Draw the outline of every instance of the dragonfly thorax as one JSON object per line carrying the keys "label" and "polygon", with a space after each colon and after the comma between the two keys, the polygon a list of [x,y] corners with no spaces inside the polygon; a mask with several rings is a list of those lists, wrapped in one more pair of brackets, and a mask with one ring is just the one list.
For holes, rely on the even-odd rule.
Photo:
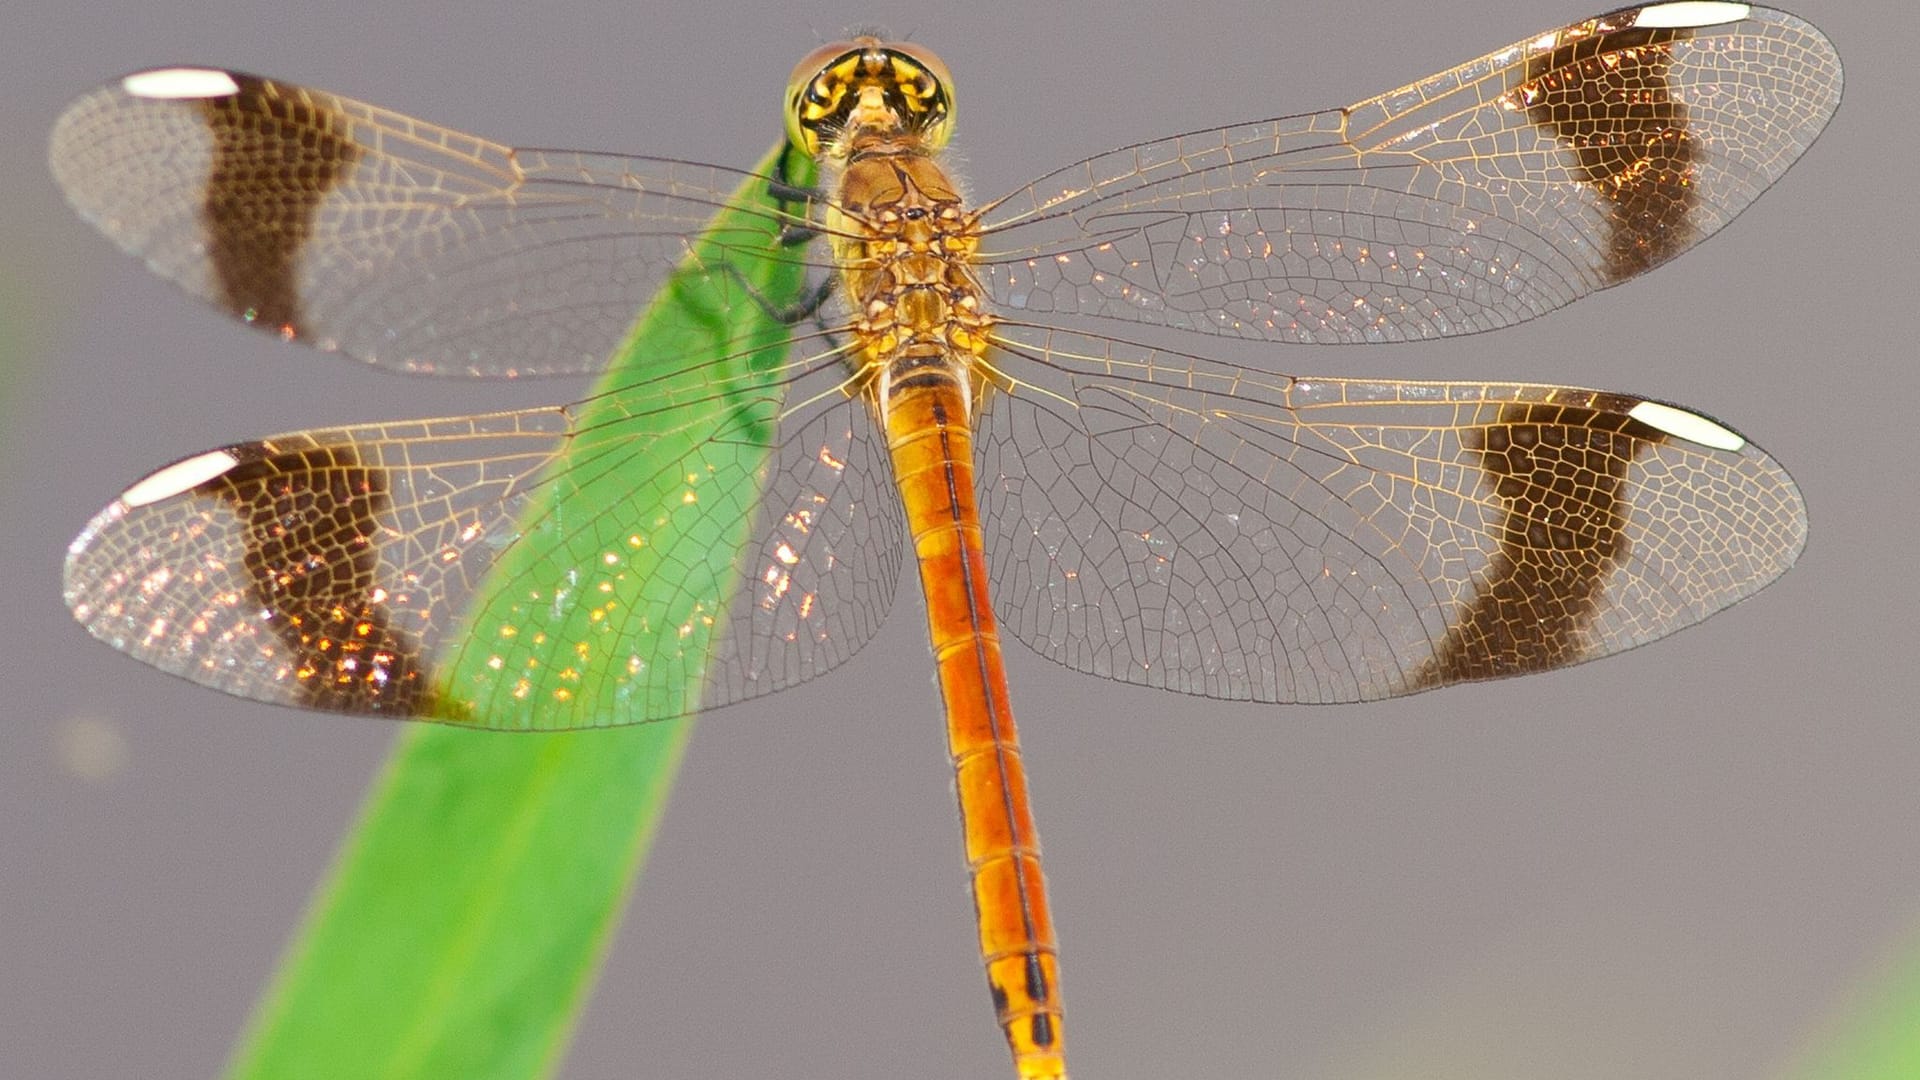
{"label": "dragonfly thorax", "polygon": [[882,136],[860,137],[835,186],[826,221],[847,302],[856,319],[851,328],[858,345],[854,359],[883,408],[889,388],[898,388],[909,370],[922,380],[941,368],[977,401],[987,381],[984,357],[992,321],[972,266],[978,243],[978,215],[965,210],[955,186],[925,149]]}

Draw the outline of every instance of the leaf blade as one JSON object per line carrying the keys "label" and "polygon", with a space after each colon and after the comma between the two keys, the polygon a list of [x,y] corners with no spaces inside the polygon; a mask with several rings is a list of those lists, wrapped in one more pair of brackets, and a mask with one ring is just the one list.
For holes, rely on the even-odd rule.
{"label": "leaf blade", "polygon": [[[406,728],[248,1027],[226,1073],[235,1080],[349,1076],[498,1080],[549,1075],[557,1066],[655,830],[692,727],[686,720],[591,732],[516,737],[427,724]],[[792,261],[748,259],[739,240],[756,229],[777,243],[769,217],[742,215],[736,207],[773,205],[765,184],[751,180],[739,189],[683,267],[644,314],[601,383],[601,390],[630,382],[649,356],[695,360],[748,339],[774,349],[787,330],[765,308],[738,304],[716,320],[706,272],[723,260],[774,309],[799,299],[805,275]],[[770,174],[787,153],[789,177],[810,184],[810,162],[779,147],[755,171]],[[527,559],[553,558],[532,529],[518,546]],[[456,657],[450,681],[485,652],[473,649]],[[751,512],[731,534],[744,539]],[[512,572],[497,565],[491,583]]]}

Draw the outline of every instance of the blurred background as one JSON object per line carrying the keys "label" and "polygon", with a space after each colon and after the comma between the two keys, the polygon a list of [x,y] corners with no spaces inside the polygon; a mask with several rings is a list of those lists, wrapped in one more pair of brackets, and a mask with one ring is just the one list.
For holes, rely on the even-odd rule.
{"label": "blurred background", "polygon": [[[1289,709],[1208,702],[1081,677],[1014,648],[1009,656],[1061,932],[1071,1058],[1080,1077],[1798,1078],[1920,951],[1920,612],[1913,253],[1920,244],[1910,55],[1920,17],[1894,1],[1796,0],[1845,58],[1847,98],[1824,138],[1746,217],[1677,263],[1548,318],[1482,338],[1374,350],[1277,348],[1270,362],[1288,372],[1553,381],[1637,392],[1712,412],[1769,449],[1801,483],[1814,525],[1799,568],[1749,603],[1656,646],[1562,673],[1363,707]],[[587,383],[469,384],[399,378],[275,343],[224,321],[148,275],[65,209],[43,162],[46,133],[66,100],[128,70],[177,61],[231,66],[313,84],[510,143],[652,153],[747,166],[779,135],[786,73],[816,42],[874,24],[936,48],[957,77],[961,174],[990,196],[1072,158],[1161,133],[1343,104],[1594,13],[1606,0],[1186,2],[1143,13],[1116,5],[862,2],[437,4],[376,0],[294,5],[28,0],[0,43],[0,582],[0,971],[0,1077],[207,1076],[216,1073],[393,733],[381,722],[314,717],[226,698],[154,672],[88,639],[58,599],[63,546],[98,508],[151,467],[227,441],[296,428],[567,401]],[[702,721],[654,853],[562,1076],[997,1076],[1007,1067],[981,983],[918,590],[906,585],[887,630],[833,676]]]}

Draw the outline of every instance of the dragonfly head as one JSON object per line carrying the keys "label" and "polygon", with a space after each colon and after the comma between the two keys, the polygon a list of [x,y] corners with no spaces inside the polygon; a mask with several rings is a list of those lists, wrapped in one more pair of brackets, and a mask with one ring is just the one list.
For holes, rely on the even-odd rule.
{"label": "dragonfly head", "polygon": [[796,66],[788,87],[788,138],[811,155],[846,155],[853,136],[865,132],[914,137],[931,149],[943,147],[950,135],[953,110],[951,78],[943,62],[929,50],[909,43],[887,42],[869,35],[826,45],[814,50]]}

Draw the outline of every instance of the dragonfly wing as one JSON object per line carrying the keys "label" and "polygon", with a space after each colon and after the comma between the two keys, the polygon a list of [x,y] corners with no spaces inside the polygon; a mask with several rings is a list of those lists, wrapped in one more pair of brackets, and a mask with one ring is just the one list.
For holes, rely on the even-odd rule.
{"label": "dragonfly wing", "polygon": [[[874,444],[864,404],[835,393],[783,415],[779,393],[711,395],[650,385],[570,406],[430,421],[315,430],[225,447],[158,470],[100,512],[69,548],[65,599],[90,633],[152,665],[231,694],[284,705],[516,729],[572,729],[660,719],[765,694],[829,670],[861,647],[885,616],[899,571],[902,519],[883,450]],[[830,359],[799,373],[787,393],[840,377]]]}
{"label": "dragonfly wing", "polygon": [[1699,414],[1629,396],[1556,386],[1288,378],[1111,340],[1036,327],[1004,327],[996,365],[1006,380],[989,398],[979,439],[979,482],[995,596],[1008,631],[1051,659],[1093,674],[1208,696],[1276,702],[1339,702],[1385,698],[1451,683],[1557,668],[1630,648],[1694,623],[1760,589],[1790,567],[1805,542],[1805,509],[1790,476],[1759,448]]}
{"label": "dragonfly wing", "polygon": [[998,304],[1036,311],[1074,312],[1251,339],[1329,343],[1388,342],[1477,332],[1525,320],[1657,266],[1725,225],[1780,176],[1810,145],[1838,106],[1842,82],[1839,60],[1828,39],[1794,15],[1745,4],[1673,3],[1626,9],[1521,42],[1411,85],[1341,109],[1203,131],[1116,150],[1053,173],[1002,201],[988,214],[981,277]]}
{"label": "dragonfly wing", "polygon": [[[157,273],[237,318],[278,335],[405,372],[501,376],[588,372],[603,369],[633,320],[746,173],[671,160],[511,148],[332,94],[236,72],[175,67],[137,73],[78,98],[56,122],[49,151],[53,174],[78,213]],[[767,251],[763,234],[749,238],[760,258],[803,258],[800,248]],[[717,274],[714,288],[745,303],[739,284]]]}

